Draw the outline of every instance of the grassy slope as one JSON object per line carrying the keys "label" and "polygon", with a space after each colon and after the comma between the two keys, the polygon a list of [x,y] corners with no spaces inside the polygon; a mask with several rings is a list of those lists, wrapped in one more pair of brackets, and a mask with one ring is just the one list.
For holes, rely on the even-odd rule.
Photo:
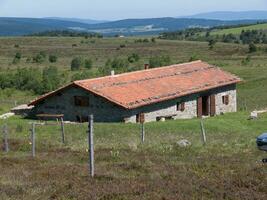
{"label": "grassy slope", "polygon": [[[87,146],[86,125],[66,126],[67,146],[60,145],[60,127],[49,126],[37,128],[37,158],[33,160],[29,158],[30,147],[29,142],[29,121],[17,118],[13,118],[7,121],[10,132],[10,147],[12,151],[7,155],[0,153],[0,199],[104,199],[254,199],[265,199],[267,195],[265,188],[267,184],[266,169],[259,161],[265,154],[257,150],[255,146],[255,137],[267,129],[267,116],[263,115],[258,121],[247,121],[248,112],[240,112],[205,120],[208,144],[205,148],[201,146],[199,120],[180,120],[163,123],[150,123],[146,125],[146,145],[140,145],[139,126],[132,124],[95,124],[96,144],[96,176],[95,180],[88,178],[87,155],[86,151]],[[130,54],[136,52],[141,56],[140,67],[151,56],[166,54],[170,55],[174,63],[187,61],[195,53],[199,58],[216,65],[243,78],[244,82],[238,86],[239,104],[239,110],[249,110],[266,107],[267,64],[266,66],[267,55],[265,51],[260,51],[252,55],[252,61],[247,65],[242,65],[241,61],[247,56],[247,47],[240,45],[224,44],[218,43],[213,50],[208,50],[208,43],[171,41],[159,41],[155,44],[135,44],[132,38],[98,40],[94,43],[80,45],[75,48],[71,47],[73,43],[79,44],[82,38],[0,38],[0,68],[4,70],[12,70],[19,66],[41,68],[50,64],[46,63],[38,65],[22,62],[16,66],[10,64],[15,53],[19,50],[24,55],[29,56],[41,50],[58,54],[60,61],[56,64],[63,73],[70,73],[69,64],[72,57],[81,55],[95,59],[95,68],[104,64],[108,57],[120,56],[125,57]],[[16,99],[26,102],[34,96],[16,91],[9,96],[8,92],[2,92],[0,104],[2,111],[13,105],[5,105],[4,109],[1,100],[7,98],[12,101]],[[193,146],[187,149],[182,149],[176,146],[175,142],[183,138],[191,140]],[[127,47],[120,50],[115,50],[121,43],[126,43]],[[16,43],[20,44],[20,50],[13,47]],[[0,126],[5,122],[0,121]]]}
{"label": "grassy slope", "polygon": [[[9,120],[11,148],[12,152],[7,155],[0,153],[0,186],[2,199],[15,199],[23,197],[23,199],[151,199],[242,199],[264,199],[267,195],[265,188],[267,183],[266,172],[266,167],[258,161],[265,155],[255,148],[255,138],[258,134],[266,130],[267,116],[262,116],[258,121],[247,121],[247,113],[236,113],[205,120],[208,143],[206,147],[201,145],[199,120],[185,120],[171,121],[164,123],[150,123],[146,125],[146,144],[140,145],[139,126],[132,124],[95,124],[96,161],[96,178],[92,179],[88,177],[87,155],[86,150],[87,146],[86,125],[66,125],[66,132],[67,146],[60,145],[60,127],[49,126],[37,128],[37,158],[33,160],[29,157],[30,153],[29,134],[29,125],[27,120],[13,119]],[[189,139],[193,145],[187,149],[180,148],[174,143],[181,139]]]}
{"label": "grassy slope", "polygon": [[[171,41],[161,40],[157,40],[156,44],[148,43],[138,44],[134,43],[135,38],[127,38],[89,39],[87,44],[83,44],[79,43],[85,38],[0,38],[0,66],[1,70],[13,70],[19,67],[32,67],[39,69],[53,64],[47,62],[40,64],[26,63],[26,57],[32,56],[41,51],[44,51],[48,54],[52,53],[58,55],[59,59],[56,65],[65,76],[70,78],[73,73],[70,70],[70,63],[72,58],[76,56],[81,56],[91,58],[94,62],[94,71],[99,66],[103,66],[108,58],[121,57],[125,58],[132,53],[138,53],[142,59],[138,63],[132,64],[142,69],[144,63],[146,63],[151,56],[168,55],[171,57],[173,63],[187,62],[192,55],[196,55],[200,59],[219,66],[228,71],[236,74],[243,78],[245,82],[239,85],[238,93],[239,97],[239,109],[243,110],[245,109],[252,110],[256,108],[262,108],[266,107],[266,101],[267,95],[264,87],[267,83],[267,64],[266,66],[267,54],[265,51],[260,51],[254,54],[249,54],[253,57],[251,63],[243,66],[242,61],[247,55],[248,47],[244,45],[228,44],[217,43],[213,50],[209,50],[208,44],[204,42]],[[16,65],[11,64],[14,56],[16,52],[21,52],[23,56],[22,61]],[[117,49],[121,44],[126,44],[126,48]],[[21,48],[14,48],[14,44],[19,44]],[[28,94],[24,101],[25,102],[29,101]],[[78,47],[72,47],[72,44],[78,44]],[[267,48],[263,44],[262,49]],[[9,97],[12,100],[17,97]]]}
{"label": "grassy slope", "polygon": [[267,29],[267,24],[256,24],[258,25],[253,25],[242,27],[236,28],[232,28],[228,29],[218,30],[211,32],[212,35],[216,35],[231,34],[229,33],[235,34],[239,34],[243,31],[241,30],[263,30]]}

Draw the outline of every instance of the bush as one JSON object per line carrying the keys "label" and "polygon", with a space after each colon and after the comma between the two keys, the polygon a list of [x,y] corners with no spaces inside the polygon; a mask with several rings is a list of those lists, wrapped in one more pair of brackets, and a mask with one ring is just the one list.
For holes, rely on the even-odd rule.
{"label": "bush", "polygon": [[140,58],[138,54],[134,53],[132,55],[128,56],[128,61],[129,63],[133,63],[139,61]]}
{"label": "bush", "polygon": [[15,55],[15,58],[20,60],[22,57],[21,53],[17,52]]}
{"label": "bush", "polygon": [[39,63],[43,63],[45,61],[46,57],[46,56],[45,52],[41,52],[39,53],[34,57],[33,58],[33,62]]}
{"label": "bush", "polygon": [[249,53],[252,53],[257,51],[257,48],[255,44],[254,43],[250,43],[249,46]]}
{"label": "bush", "polygon": [[71,70],[73,71],[81,69],[83,62],[81,57],[78,57],[74,58],[71,62]]}
{"label": "bush", "polygon": [[251,61],[251,56],[247,56],[246,58],[242,60],[242,64],[245,65],[249,64]]}
{"label": "bush", "polygon": [[213,49],[217,41],[213,39],[209,40],[209,49]]}
{"label": "bush", "polygon": [[56,55],[49,55],[49,62],[53,63],[57,62],[57,58],[58,59]]}
{"label": "bush", "polygon": [[154,57],[151,57],[149,60],[149,64],[151,68],[157,67],[166,66],[171,64],[171,60],[169,56],[158,56]]}
{"label": "bush", "polygon": [[14,45],[15,48],[19,48],[20,46],[17,44]]}
{"label": "bush", "polygon": [[199,58],[196,54],[194,54],[190,57],[189,62],[195,61],[200,59]]}
{"label": "bush", "polygon": [[88,69],[91,69],[93,65],[93,63],[91,59],[85,59],[84,63],[84,67]]}
{"label": "bush", "polygon": [[15,55],[12,63],[15,64],[19,63],[20,60],[22,56],[21,53],[17,52]]}

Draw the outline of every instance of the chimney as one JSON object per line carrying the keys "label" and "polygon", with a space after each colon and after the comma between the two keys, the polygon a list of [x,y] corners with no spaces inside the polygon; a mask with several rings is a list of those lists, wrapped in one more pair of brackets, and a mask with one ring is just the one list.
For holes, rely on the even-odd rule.
{"label": "chimney", "polygon": [[114,76],[115,75],[115,71],[113,69],[111,72],[111,76]]}
{"label": "chimney", "polygon": [[145,70],[149,69],[149,64],[145,64],[144,67]]}

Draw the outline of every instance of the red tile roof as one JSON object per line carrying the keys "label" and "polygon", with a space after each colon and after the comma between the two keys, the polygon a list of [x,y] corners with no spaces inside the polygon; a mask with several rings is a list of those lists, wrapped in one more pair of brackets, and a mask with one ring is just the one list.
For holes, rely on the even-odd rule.
{"label": "red tile roof", "polygon": [[207,90],[233,84],[240,82],[241,80],[236,76],[224,71],[217,67],[201,61],[195,61],[189,63],[179,64],[163,67],[133,72],[87,80],[77,81],[69,85],[51,93],[47,94],[29,104],[34,105],[40,101],[66,88],[66,87],[77,86],[104,98],[127,109],[131,109],[159,102],[172,99]]}

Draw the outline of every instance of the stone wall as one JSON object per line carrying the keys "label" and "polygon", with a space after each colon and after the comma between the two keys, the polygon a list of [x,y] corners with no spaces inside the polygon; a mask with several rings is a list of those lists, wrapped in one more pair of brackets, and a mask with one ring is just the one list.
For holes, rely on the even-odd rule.
{"label": "stone wall", "polygon": [[[128,110],[118,106],[102,98],[87,92],[85,90],[78,88],[69,88],[57,95],[46,99],[43,103],[36,106],[33,110],[32,115],[43,113],[56,114],[64,114],[64,120],[77,121],[77,117],[82,116],[80,117],[86,118],[89,114],[94,114],[95,121],[100,122],[122,122],[122,121],[134,123],[136,122],[136,114],[145,113],[145,118],[146,122],[156,121],[160,117],[169,117],[171,116],[175,119],[188,119],[197,117],[197,98],[200,96],[214,94],[216,95],[216,113],[217,115],[228,112],[236,112],[237,108],[236,97],[236,85],[231,85],[229,86],[223,87],[200,93],[191,95],[184,97],[158,103],[131,110]],[[75,106],[74,101],[74,96],[83,96],[89,98],[89,107],[83,107]],[[177,102],[185,102],[185,111],[177,111]],[[224,105],[222,101],[222,96],[229,95],[229,105]]]}

